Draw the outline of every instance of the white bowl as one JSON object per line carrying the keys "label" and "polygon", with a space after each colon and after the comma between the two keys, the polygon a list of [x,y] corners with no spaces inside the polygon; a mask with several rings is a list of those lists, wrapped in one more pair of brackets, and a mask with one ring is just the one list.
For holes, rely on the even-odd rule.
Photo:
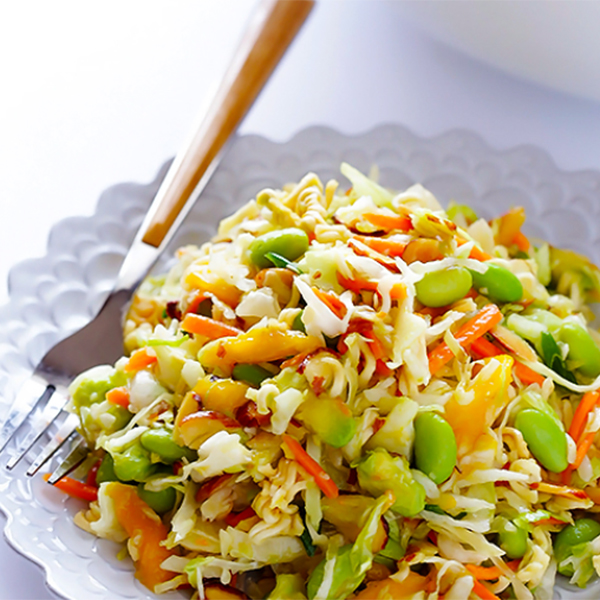
{"label": "white bowl", "polygon": [[562,0],[516,1],[512,0],[472,1],[411,0],[392,3],[397,10],[435,37],[481,60],[501,68],[511,73],[569,93],[600,100],[600,2]]}

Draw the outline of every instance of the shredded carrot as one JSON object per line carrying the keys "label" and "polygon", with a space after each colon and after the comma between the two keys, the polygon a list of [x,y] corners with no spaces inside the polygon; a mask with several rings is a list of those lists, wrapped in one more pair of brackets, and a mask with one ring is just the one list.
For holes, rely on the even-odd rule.
{"label": "shredded carrot", "polygon": [[129,406],[130,400],[130,396],[129,391],[125,386],[121,387],[114,388],[106,393],[106,399],[109,403],[120,406],[127,409]]}
{"label": "shredded carrot", "polygon": [[339,297],[332,293],[324,291],[318,288],[312,287],[313,291],[315,294],[338,318],[343,319],[347,312],[347,308],[344,304],[339,298]]}
{"label": "shredded carrot", "polygon": [[523,207],[516,207],[511,209],[505,214],[499,218],[499,224],[498,231],[496,235],[496,242],[505,246],[509,246],[516,243],[516,239],[520,231],[521,227],[524,223],[526,218],[525,212]]}
{"label": "shredded carrot", "polygon": [[572,439],[577,442],[585,428],[588,416],[598,402],[600,396],[600,392],[598,390],[585,393],[583,397],[579,403],[575,412],[570,426],[568,432]]}
{"label": "shredded carrot", "polygon": [[[474,245],[470,251],[469,258],[483,262],[492,259],[493,257],[479,248],[478,246]],[[459,247],[467,243],[467,240],[459,236],[456,236],[455,239]]]}
{"label": "shredded carrot", "polygon": [[364,280],[360,279],[350,279],[343,276],[340,272],[336,272],[336,276],[338,281],[342,287],[351,291],[358,294],[363,290],[372,291],[377,291],[377,283]]}
{"label": "shredded carrot", "polygon": [[522,363],[515,361],[514,366],[514,370],[516,375],[523,384],[526,385],[537,384],[541,386],[546,382],[544,377]]}
{"label": "shredded carrot", "polygon": [[484,337],[480,337],[473,342],[470,347],[471,353],[475,353],[479,358],[485,358],[497,356],[506,353],[491,342]]}
{"label": "shredded carrot", "polygon": [[[456,341],[463,347],[466,347],[482,336],[501,321],[503,316],[495,304],[488,304],[478,312],[475,316],[462,326],[458,330],[455,334]],[[430,373],[435,374],[439,369],[452,359],[454,355],[451,350],[445,342],[441,342],[438,346],[428,354]]]}
{"label": "shredded carrot", "polygon": [[510,561],[506,562],[506,566],[508,567],[514,572],[518,571],[521,561],[521,559],[517,559]]}
{"label": "shredded carrot", "polygon": [[248,506],[247,508],[238,513],[229,513],[224,519],[227,525],[234,528],[243,521],[256,516],[256,513],[252,507],[253,506]]}
{"label": "shredded carrot", "polygon": [[486,587],[479,581],[475,579],[474,581],[473,592],[483,600],[500,600],[500,598],[494,594]]}
{"label": "shredded carrot", "polygon": [[141,348],[133,352],[124,368],[125,372],[137,372],[151,365],[157,361],[156,355],[148,353],[147,348]]}
{"label": "shredded carrot", "polygon": [[498,579],[502,574],[499,568],[495,566],[491,567],[486,567],[468,564],[464,566],[476,579],[481,580],[491,580]]}
{"label": "shredded carrot", "polygon": [[336,485],[331,478],[325,471],[304,449],[298,441],[286,434],[282,434],[284,442],[292,454],[295,460],[306,470],[308,474],[312,476],[318,486],[328,498],[335,498],[339,496],[339,491]]}
{"label": "shredded carrot", "polygon": [[567,486],[571,484],[572,471],[574,470],[572,465],[570,465],[560,474],[561,476],[561,483]]}
{"label": "shredded carrot", "polygon": [[393,370],[388,367],[384,360],[380,359],[379,358],[376,362],[375,373],[376,373],[382,376],[387,377],[393,374]]}
{"label": "shredded carrot", "polygon": [[412,221],[411,218],[405,215],[388,215],[377,213],[367,213],[363,215],[367,221],[379,228],[388,231],[396,230],[403,231],[409,231],[413,229]]}
{"label": "shredded carrot", "polygon": [[394,257],[401,257],[403,254],[407,244],[405,243],[393,240],[359,235],[353,237],[367,246],[385,256]]}
{"label": "shredded carrot", "polygon": [[406,292],[406,286],[402,283],[394,283],[390,291],[390,295],[391,299],[396,300],[401,300],[405,299],[407,295]]}
{"label": "shredded carrot", "polygon": [[220,322],[214,319],[193,313],[187,313],[181,324],[182,330],[186,332],[205,336],[211,339],[218,339],[224,337],[230,337],[239,335],[242,331],[237,328]]}
{"label": "shredded carrot", "polygon": [[[65,493],[69,495],[89,502],[96,501],[98,497],[98,488],[94,486],[79,481],[66,476],[58,480],[53,486]],[[51,474],[47,473],[43,477],[47,482],[49,479]]]}
{"label": "shredded carrot", "polygon": [[597,432],[590,432],[585,435],[579,442],[577,447],[577,451],[576,458],[572,466],[573,470],[577,470],[582,463],[593,442]]}
{"label": "shredded carrot", "polygon": [[186,309],[186,313],[191,313],[196,314],[200,305],[203,301],[209,297],[208,295],[201,291],[197,291],[194,295],[190,300]]}

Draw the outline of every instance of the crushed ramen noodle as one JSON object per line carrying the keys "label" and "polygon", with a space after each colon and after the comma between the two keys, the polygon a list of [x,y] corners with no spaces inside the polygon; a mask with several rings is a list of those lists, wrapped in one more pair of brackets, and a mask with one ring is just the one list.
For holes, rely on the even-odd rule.
{"label": "crushed ramen noodle", "polygon": [[79,476],[63,478],[57,486],[90,502],[76,517],[77,525],[96,536],[125,543],[140,582],[157,593],[189,587],[198,598],[339,599],[435,599],[551,598],[558,577],[584,588],[600,573],[600,443],[600,335],[587,325],[593,317],[589,304],[600,299],[600,271],[583,256],[542,243],[534,247],[521,230],[526,215],[519,206],[488,222],[463,205],[451,203],[445,212],[433,195],[418,184],[401,193],[390,192],[345,163],[340,168],[353,187],[341,192],[336,181],[322,183],[314,173],[281,190],[265,189],[221,224],[212,242],[181,248],[171,272],[145,281],[135,295],[125,325],[126,357],[83,373],[70,385],[71,407],[92,450]]}

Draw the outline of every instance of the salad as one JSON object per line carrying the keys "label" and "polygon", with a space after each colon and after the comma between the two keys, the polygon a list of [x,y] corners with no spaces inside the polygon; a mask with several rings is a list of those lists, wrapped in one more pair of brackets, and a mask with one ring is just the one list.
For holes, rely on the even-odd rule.
{"label": "salad", "polygon": [[188,587],[199,598],[337,599],[436,598],[552,598],[557,573],[583,588],[600,573],[600,447],[595,444],[600,424],[600,335],[588,325],[594,317],[589,304],[600,299],[600,271],[581,255],[541,243],[534,247],[521,230],[526,214],[518,206],[488,223],[464,205],[451,203],[445,211],[432,194],[418,184],[401,193],[389,191],[345,163],[340,168],[353,187],[343,192],[335,179],[323,184],[314,173],[280,190],[266,189],[221,223],[215,239],[199,247],[182,247],[167,275],[147,279],[136,292],[124,326],[126,355],[115,364],[96,367],[76,377],[70,388],[70,409],[80,417],[80,430],[90,444],[90,456],[74,475],[59,480],[57,487],[90,503],[75,518],[76,525],[99,537],[125,543],[140,582],[157,593]]}

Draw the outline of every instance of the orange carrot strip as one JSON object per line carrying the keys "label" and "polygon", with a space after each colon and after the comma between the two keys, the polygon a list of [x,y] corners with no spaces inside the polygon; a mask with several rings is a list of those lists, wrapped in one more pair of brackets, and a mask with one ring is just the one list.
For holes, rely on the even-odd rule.
{"label": "orange carrot strip", "polygon": [[486,567],[475,565],[470,564],[466,564],[465,567],[476,579],[481,580],[491,580],[498,579],[502,574],[499,568],[495,566],[491,567]]}
{"label": "orange carrot strip", "polygon": [[393,240],[366,236],[358,235],[353,237],[381,254],[391,257],[402,256],[407,244]]}
{"label": "orange carrot strip", "polygon": [[506,562],[506,566],[508,567],[514,572],[518,571],[521,561],[521,559],[514,559],[514,560]]}
{"label": "orange carrot strip", "polygon": [[473,592],[483,600],[500,600],[500,598],[494,594],[478,580],[474,580]]}
{"label": "orange carrot strip", "polygon": [[146,348],[141,348],[133,352],[124,368],[125,372],[137,372],[157,362],[157,356],[148,353]]}
{"label": "orange carrot strip", "polygon": [[[65,493],[69,495],[89,502],[96,501],[98,497],[98,488],[94,486],[84,483],[66,476],[57,481],[53,486]],[[49,473],[42,476],[47,482],[50,477]]]}
{"label": "orange carrot strip", "polygon": [[390,295],[391,299],[396,300],[402,300],[406,298],[406,286],[401,282],[393,284],[393,285],[390,291]]}
{"label": "orange carrot strip", "polygon": [[[474,245],[469,254],[469,258],[483,262],[492,259],[493,257],[479,248],[478,246]],[[456,236],[455,239],[459,247],[467,243],[467,241],[459,236]]]}
{"label": "orange carrot strip", "polygon": [[224,337],[236,336],[243,332],[241,330],[232,326],[222,323],[211,318],[196,314],[188,313],[185,317],[181,324],[182,330],[193,334],[203,335],[211,339],[218,339]]}
{"label": "orange carrot strip", "polygon": [[413,229],[412,221],[410,217],[402,215],[395,216],[373,213],[368,213],[363,215],[366,220],[377,227],[386,231],[396,230],[403,231],[409,231]]}
{"label": "orange carrot strip", "polygon": [[585,393],[578,405],[573,417],[571,424],[568,431],[569,435],[577,442],[585,428],[588,416],[597,403],[600,397],[600,394],[598,390]]}
{"label": "orange carrot strip", "polygon": [[514,366],[514,370],[516,375],[519,379],[524,385],[537,384],[542,386],[545,380],[544,377],[522,363],[515,361]]}
{"label": "orange carrot strip", "polygon": [[[528,385],[535,383],[543,385],[545,378],[522,363],[515,361],[514,364],[514,370],[516,375],[523,384]],[[506,353],[483,337],[481,337],[471,344],[471,351],[473,351],[482,358],[495,356]]]}
{"label": "orange carrot strip", "polygon": [[353,292],[358,294],[363,290],[373,291],[377,290],[377,282],[369,282],[364,280],[358,279],[350,279],[345,277],[341,273],[337,272],[336,275],[337,279],[341,286],[352,291]]}
{"label": "orange carrot strip", "polygon": [[127,409],[129,406],[130,400],[130,396],[129,391],[125,386],[114,388],[106,393],[106,399],[112,404],[120,406]]}
{"label": "orange carrot strip", "polygon": [[[456,340],[462,347],[466,347],[482,336],[501,321],[503,316],[499,309],[494,304],[488,304],[483,308],[470,320],[458,329],[455,335]],[[454,355],[448,346],[445,342],[441,342],[438,346],[428,354],[430,373],[435,374],[439,369],[452,359]]]}
{"label": "orange carrot strip", "polygon": [[338,318],[343,319],[347,312],[347,308],[341,300],[335,295],[329,292],[327,292],[313,286],[313,291],[315,294]]}
{"label": "orange carrot strip", "polygon": [[470,346],[471,352],[475,352],[476,355],[481,358],[494,357],[505,353],[499,348],[484,337],[479,337],[481,338],[475,340]]}
{"label": "orange carrot strip", "polygon": [[571,465],[573,470],[577,470],[582,463],[593,442],[597,432],[590,432],[581,439],[578,444],[576,458],[573,464]]}
{"label": "orange carrot strip", "polygon": [[560,474],[561,476],[561,483],[566,486],[570,485],[572,476],[573,467],[574,466],[570,465]]}
{"label": "orange carrot strip", "polygon": [[197,313],[198,308],[205,299],[209,297],[208,295],[201,291],[197,291],[194,295],[190,300],[187,307],[186,313]]}
{"label": "orange carrot strip", "polygon": [[243,521],[256,516],[256,513],[252,507],[253,506],[248,506],[247,508],[238,513],[229,513],[224,519],[227,525],[234,528]]}
{"label": "orange carrot strip", "polygon": [[513,243],[514,244],[523,252],[528,252],[530,248],[530,243],[527,237],[520,231],[514,236]]}
{"label": "orange carrot strip", "polygon": [[331,498],[335,498],[339,496],[339,491],[336,485],[331,478],[326,472],[304,449],[298,441],[286,434],[282,434],[284,442],[298,463],[314,478],[317,485],[322,490],[326,497]]}

